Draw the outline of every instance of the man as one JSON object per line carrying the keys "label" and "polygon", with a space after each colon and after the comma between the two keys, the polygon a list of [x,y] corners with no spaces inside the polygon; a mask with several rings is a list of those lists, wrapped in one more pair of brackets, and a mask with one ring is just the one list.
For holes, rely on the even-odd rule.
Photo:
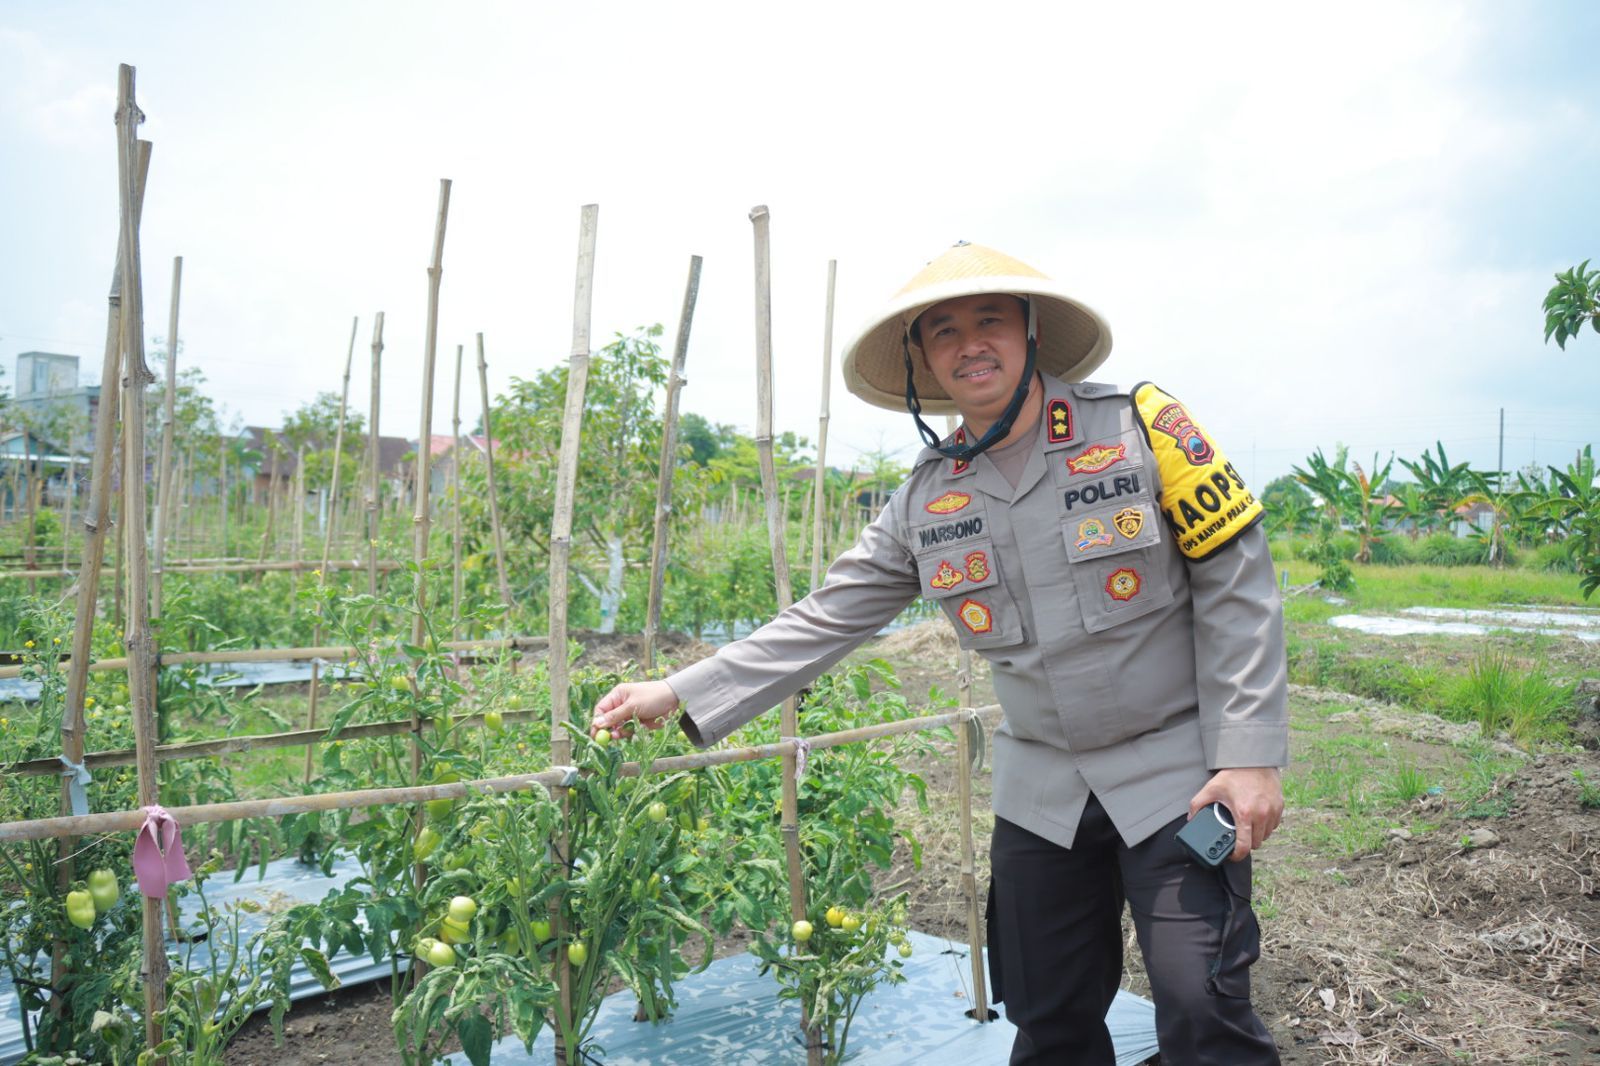
{"label": "man", "polygon": [[[636,720],[655,728],[682,702],[681,725],[697,746],[713,744],[833,666],[920,594],[942,606],[962,644],[987,658],[1005,718],[995,737],[988,941],[994,996],[1018,1028],[1011,1063],[1096,1064],[1114,1061],[1104,1017],[1122,977],[1121,909],[1129,904],[1150,978],[1163,1065],[1277,1063],[1275,1045],[1250,1006],[1248,969],[1260,950],[1250,896],[1250,852],[1275,830],[1283,810],[1278,768],[1287,762],[1286,671],[1281,612],[1257,502],[1231,464],[1180,403],[1148,383],[1129,390],[1080,382],[1110,353],[1110,331],[1097,314],[1030,267],[993,250],[962,243],[927,265],[854,340],[844,360],[847,386],[870,404],[908,407],[926,443],[910,476],[816,591],[758,631],[661,682],[621,685],[597,704],[593,729]],[[1189,817],[1215,801],[1229,808],[1238,827],[1232,860],[1213,870],[1188,858],[1174,837]],[[964,424],[946,441],[927,428],[920,413],[954,410]]]}

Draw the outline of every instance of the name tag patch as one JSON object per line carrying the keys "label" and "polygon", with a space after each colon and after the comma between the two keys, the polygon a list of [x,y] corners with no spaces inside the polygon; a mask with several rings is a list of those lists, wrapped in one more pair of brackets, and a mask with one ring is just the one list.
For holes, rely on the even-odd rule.
{"label": "name tag patch", "polygon": [[975,516],[968,519],[924,527],[916,531],[920,548],[925,549],[939,545],[955,542],[982,535],[984,528],[984,521],[982,517]]}
{"label": "name tag patch", "polygon": [[1108,595],[1114,600],[1126,602],[1137,596],[1142,586],[1142,579],[1138,571],[1130,567],[1124,567],[1113,571],[1106,580],[1105,589]]}
{"label": "name tag patch", "polygon": [[1064,506],[1069,511],[1079,503],[1089,505],[1126,495],[1137,494],[1140,490],[1140,480],[1137,472],[1125,475],[1119,475],[1083,485],[1067,488],[1064,492]]}

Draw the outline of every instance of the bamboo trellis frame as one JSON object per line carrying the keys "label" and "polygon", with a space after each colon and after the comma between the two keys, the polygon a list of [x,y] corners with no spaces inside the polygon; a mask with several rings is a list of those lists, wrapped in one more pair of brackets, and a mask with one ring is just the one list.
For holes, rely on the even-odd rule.
{"label": "bamboo trellis frame", "polygon": [[823,555],[827,440],[830,418],[831,369],[835,287],[837,260],[828,260],[823,352],[821,396],[812,514],[812,537],[809,588],[814,591],[821,581]]}
{"label": "bamboo trellis frame", "polygon": [[157,498],[153,526],[153,568],[151,576],[151,617],[161,618],[163,603],[163,571],[168,530],[168,515],[173,487],[172,455],[175,421],[177,342],[182,274],[182,256],[174,256],[167,337],[166,384],[163,406],[162,432],[157,474]]}
{"label": "bamboo trellis frame", "polygon": [[512,602],[505,561],[505,555],[496,484],[492,414],[487,379],[487,368],[483,335],[480,331],[476,334],[477,348],[477,363],[482,409],[482,422],[485,439],[485,448],[487,491],[494,546],[498,587],[502,602],[510,610]]}

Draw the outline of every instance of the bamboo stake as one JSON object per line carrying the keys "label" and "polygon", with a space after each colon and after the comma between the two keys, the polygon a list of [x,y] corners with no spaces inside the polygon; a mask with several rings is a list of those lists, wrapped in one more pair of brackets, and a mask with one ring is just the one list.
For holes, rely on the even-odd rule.
{"label": "bamboo stake", "polygon": [[[324,532],[323,549],[317,575],[320,594],[325,587],[336,522],[343,454],[342,450],[347,411],[351,370],[359,317],[354,315],[343,378],[339,415],[337,423],[327,522]],[[320,659],[313,659],[308,698],[309,702],[307,728],[316,728],[320,688]],[[316,747],[309,744],[305,753],[304,780],[307,784],[312,780]],[[316,621],[313,630],[313,642],[322,640],[322,602],[319,594]]]}
{"label": "bamboo stake", "polygon": [[666,395],[663,434],[652,540],[652,559],[645,628],[645,665],[647,670],[654,670],[656,645],[661,615],[663,587],[669,542],[668,520],[671,513],[673,480],[677,466],[677,436],[680,392],[687,379],[683,375],[703,260],[694,254],[691,259]]}
{"label": "bamboo stake", "polygon": [[[558,461],[556,492],[550,542],[549,645],[548,672],[552,706],[551,745],[553,759],[558,765],[570,762],[571,744],[565,728],[570,719],[570,690],[567,648],[569,565],[576,476],[590,356],[590,334],[593,277],[599,205],[589,203],[581,209],[574,301],[573,334]],[[570,1031],[572,1019],[572,973],[564,951],[557,960],[558,1008],[563,1030]],[[569,838],[559,829],[551,843],[555,863],[563,864],[568,860]],[[559,897],[548,901],[554,935],[559,938],[565,934]],[[558,1066],[566,1064],[571,1050],[558,1039],[554,1058]],[[569,797],[563,791],[561,801],[564,816],[570,810]]]}
{"label": "bamboo stake", "polygon": [[[296,813],[420,803],[432,799],[459,799],[481,794],[528,790],[533,787],[558,788],[569,776],[564,768],[506,777],[408,787],[392,787],[337,793],[320,793],[168,808],[170,813],[183,827],[260,817],[276,817]],[[49,839],[67,835],[84,836],[138,830],[146,817],[140,809],[92,814],[0,823],[0,843]],[[990,721],[1002,716],[999,704],[855,728],[801,739],[813,751],[957,725],[968,715]],[[792,753],[798,745],[793,738],[775,743],[745,748],[725,748],[657,759],[649,766],[649,774],[672,773],[761,760]],[[641,776],[645,771],[635,762],[619,768],[624,776]],[[381,723],[403,733],[407,722]],[[351,726],[341,735],[350,735],[360,727]],[[507,719],[519,712],[506,711]]]}
{"label": "bamboo stake", "polygon": [[62,524],[62,557],[61,564],[64,570],[70,565],[73,515],[77,485],[77,451],[78,443],[75,429],[69,437],[68,452],[68,470],[66,480],[67,489]]}
{"label": "bamboo stake", "polygon": [[[142,286],[138,217],[133,208],[137,193],[135,129],[143,117],[134,100],[135,68],[125,64],[120,67],[118,109],[120,201],[125,267],[122,317],[123,389],[127,406],[124,454],[124,533],[128,566],[129,591],[125,642],[130,654],[129,686],[137,751],[137,794],[141,808],[159,804],[158,768],[154,755],[156,736],[153,645],[149,622],[149,571],[145,539],[145,448],[144,443],[145,387],[154,380],[145,363],[143,348]],[[144,990],[146,1042],[151,1049],[161,1042],[167,966],[162,925],[162,900],[142,897],[144,958],[141,974]]]}
{"label": "bamboo stake", "polygon": [[[255,573],[314,569],[317,564],[311,561],[278,560],[266,562],[248,561],[197,564],[183,563],[167,563],[167,574],[190,573]],[[78,571],[62,569],[39,569],[30,571],[15,571],[0,573],[0,580],[35,578],[71,578],[77,576]],[[369,564],[359,559],[331,560],[327,565],[330,570],[365,569]],[[391,560],[383,560],[376,565],[379,571],[387,571],[401,568],[404,564]],[[112,568],[102,566],[102,576],[116,572]]]}
{"label": "bamboo stake", "polygon": [[218,480],[220,509],[220,533],[221,549],[225,558],[229,553],[228,520],[230,489],[227,476],[227,462],[228,444],[226,440],[219,440],[219,476]]}
{"label": "bamboo stake", "polygon": [[[766,205],[757,205],[748,213],[754,229],[755,253],[755,306],[758,400],[756,441],[774,572],[778,610],[787,609],[794,600],[785,544],[785,521],[773,457],[770,232],[770,216]],[[806,918],[806,894],[798,831],[796,759],[792,748],[782,758],[781,830],[785,844],[792,921]],[[808,1065],[819,1066],[822,1061],[819,1030],[811,1023],[809,1010],[801,1009]],[[780,732],[783,737],[798,736],[797,701],[792,695],[782,703]]]}
{"label": "bamboo stake", "polygon": [[509,611],[512,603],[505,562],[505,556],[495,476],[494,440],[491,418],[492,414],[489,396],[483,335],[480,331],[477,335],[478,369],[482,408],[482,421],[485,437],[486,472],[491,524],[494,541],[498,585],[501,599]]}
{"label": "bamboo stake", "polygon": [[167,527],[167,516],[172,477],[171,462],[174,433],[175,410],[177,342],[182,270],[182,256],[174,256],[167,339],[166,384],[163,406],[163,421],[157,477],[157,489],[153,531],[153,562],[151,596],[151,618],[161,618],[163,603],[163,568]]}
{"label": "bamboo stake", "polygon": [[[40,462],[33,457],[34,443],[30,431],[25,424],[23,431],[23,460],[28,471],[25,493],[26,509],[26,518],[24,548],[24,563],[29,570],[37,568],[37,557],[35,544],[36,530],[36,507]],[[29,588],[29,597],[37,595],[36,583],[30,579]]]}
{"label": "bamboo stake", "polygon": [[826,451],[830,418],[831,358],[833,334],[834,301],[837,260],[828,260],[821,397],[812,515],[813,523],[810,572],[810,589],[815,592],[821,580],[824,533],[826,462]]}
{"label": "bamboo stake", "polygon": [[371,388],[369,418],[369,481],[365,503],[367,518],[369,593],[376,597],[378,590],[378,542],[380,529],[379,492],[381,453],[379,430],[379,406],[383,341],[384,312],[380,311],[375,316],[374,331],[371,343]]}
{"label": "bamboo stake", "polygon": [[461,382],[464,346],[458,344],[456,356],[452,419],[452,461],[450,473],[450,493],[452,505],[452,600],[451,631],[452,639],[461,639],[461,607],[463,592],[460,498],[461,438],[460,430]]}
{"label": "bamboo stake", "polygon": [[295,518],[292,547],[292,559],[297,562],[302,561],[304,540],[305,451],[304,444],[297,447],[295,476],[291,483],[290,494],[293,499],[293,506]]}
{"label": "bamboo stake", "polygon": [[[85,735],[84,706],[92,640],[112,488],[111,464],[117,427],[121,349],[122,240],[119,233],[118,249],[110,288],[94,452],[91,462],[91,483],[83,517],[84,531],[81,568],[76,589],[76,606],[61,730],[63,754],[74,764],[84,761]],[[60,841],[57,875],[57,889],[64,894],[74,881],[76,838],[69,836]],[[133,212],[141,214],[144,186],[150,159],[150,141],[138,141]],[[66,974],[64,941],[53,945],[52,984],[58,987]],[[62,779],[60,808],[64,814],[72,812],[69,781]],[[52,997],[52,1007],[59,1012],[65,1005],[65,997]]]}

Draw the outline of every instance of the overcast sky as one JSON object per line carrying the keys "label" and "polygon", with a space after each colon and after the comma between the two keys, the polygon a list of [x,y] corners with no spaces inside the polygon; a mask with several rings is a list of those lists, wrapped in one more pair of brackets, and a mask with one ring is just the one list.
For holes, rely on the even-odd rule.
{"label": "overcast sky", "polygon": [[652,4],[0,3],[0,363],[14,388],[18,351],[77,353],[97,378],[117,224],[114,110],[118,62],[133,63],[153,154],[143,225],[147,337],[165,334],[172,256],[184,256],[180,364],[203,368],[215,397],[247,422],[271,424],[321,390],[337,390],[353,315],[361,318],[351,403],[365,411],[372,313],[387,312],[382,429],[417,435],[428,265],[440,177],[454,180],[443,276],[435,430],[448,431],[453,350],[485,333],[493,390],[568,357],[579,206],[600,204],[594,338],[661,321],[670,350],[690,254],[706,258],[683,406],[750,431],[755,418],[751,205],[772,208],[777,427],[816,436],[827,260],[839,260],[831,458],[841,465],[877,447],[915,452],[909,416],[872,409],[844,392],[837,362],[856,326],[926,261],[961,238],[1001,248],[1069,285],[1110,321],[1116,344],[1099,380],[1155,380],[1180,397],[1258,485],[1320,446],[1413,456],[1440,438],[1454,457],[1493,467],[1499,409],[1506,408],[1506,465],[1561,460],[1600,435],[1600,333],[1559,350],[1542,344],[1540,302],[1554,272],[1600,253],[1600,80],[1594,60],[1600,4],[1157,5],[956,3]]}

